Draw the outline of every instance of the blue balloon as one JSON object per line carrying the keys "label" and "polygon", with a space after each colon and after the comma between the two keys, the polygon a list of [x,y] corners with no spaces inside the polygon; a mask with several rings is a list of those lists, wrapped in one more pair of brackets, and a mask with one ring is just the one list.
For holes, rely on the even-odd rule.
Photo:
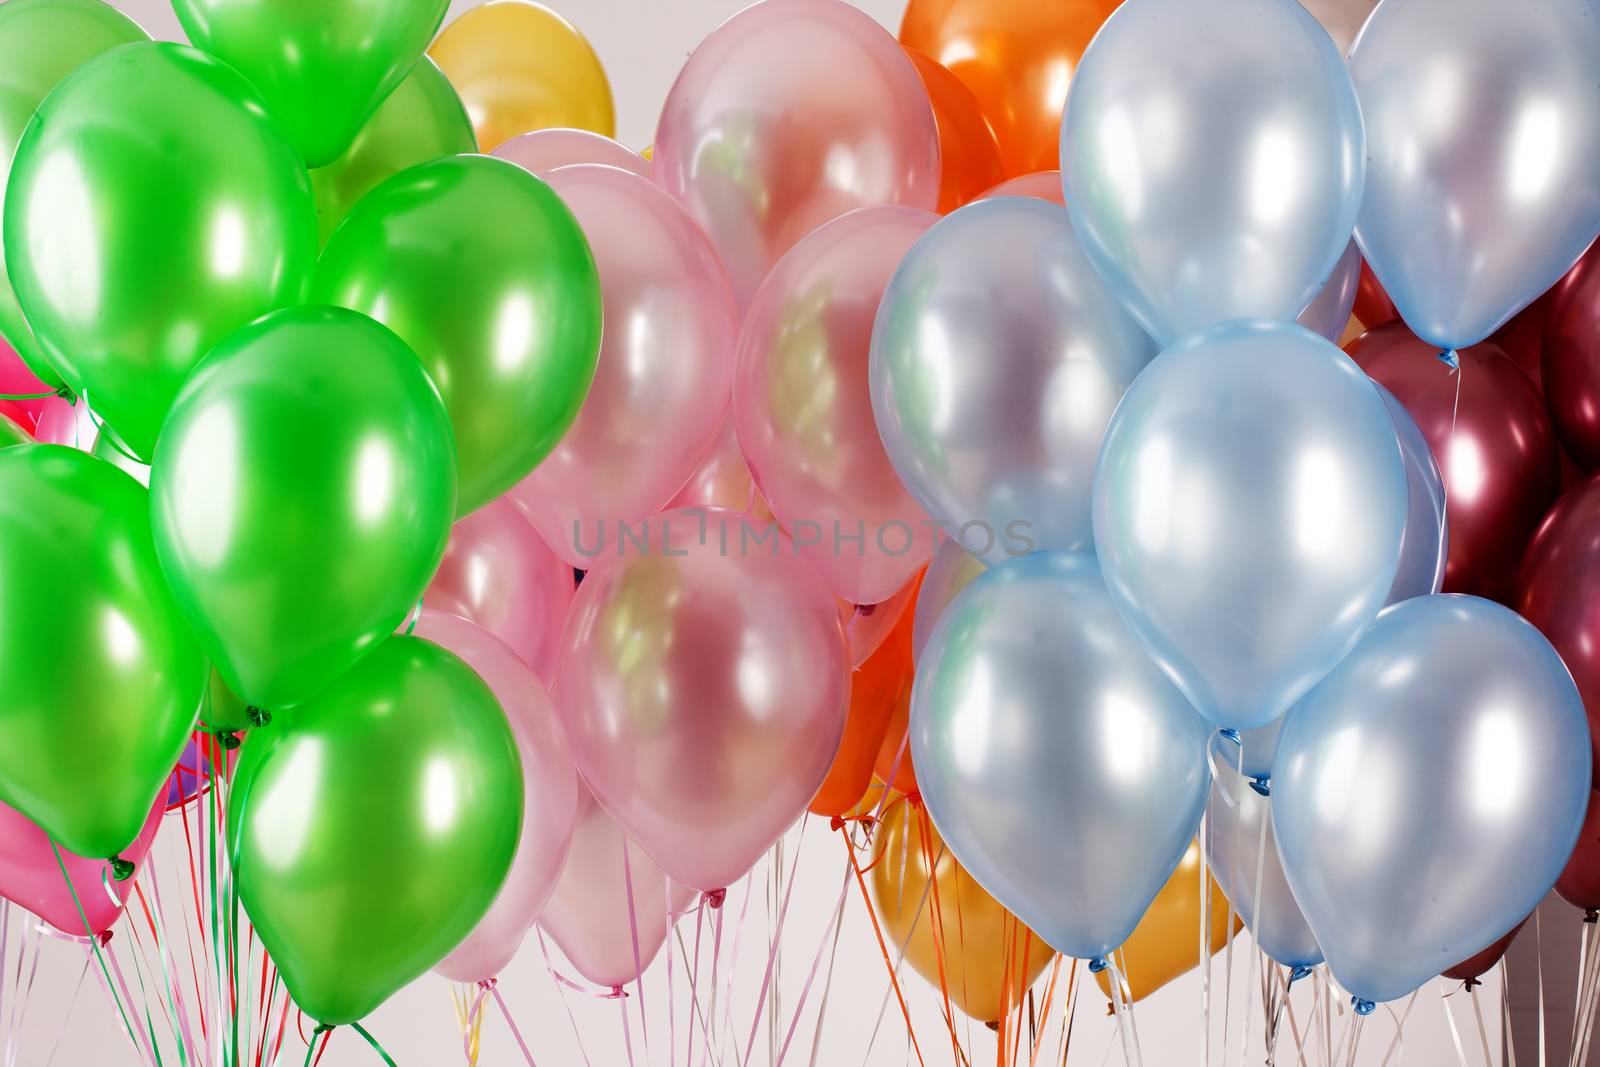
{"label": "blue balloon", "polygon": [[1355,233],[1365,257],[1412,332],[1440,348],[1459,348],[1482,341],[1557,281],[1600,233],[1600,41],[1600,4],[1589,0],[1385,0],[1370,17],[1352,48],[1349,64],[1365,120],[1369,163],[1366,188]]}
{"label": "blue balloon", "polygon": [[999,564],[974,580],[945,610],[919,662],[910,710],[910,742],[923,801],[952,853],[986,890],[1057,950],[1081,958],[1103,957],[1125,942],[1188,848],[1202,814],[1209,781],[1205,759],[1206,725],[1149,657],[1113,607],[1094,559],[1086,555],[1040,552]]}
{"label": "blue balloon", "polygon": [[1126,0],[1101,27],[1072,77],[1060,138],[1065,201],[1086,254],[1133,316],[1163,344],[1227,319],[1247,317],[1293,320],[1315,298],[1347,248],[1361,200],[1366,158],[1361,113],[1342,55],[1315,18],[1292,0]]}
{"label": "blue balloon", "polygon": [[1280,740],[1271,804],[1281,861],[1291,889],[1340,984],[1358,998],[1375,1002],[1398,998],[1498,939],[1531,912],[1557,879],[1577,840],[1589,798],[1591,763],[1588,726],[1580,696],[1560,657],[1537,630],[1515,613],[1486,599],[1430,594],[1387,608],[1346,659],[1289,713]]}
{"label": "blue balloon", "polygon": [[1397,573],[1408,508],[1407,476],[1393,423],[1372,381],[1330,342],[1302,328],[1284,323],[1239,320],[1193,336],[1159,355],[1127,392],[1107,431],[1092,504],[1095,546],[1114,601],[1160,663],[1200,712],[1219,726],[1244,729],[1266,725],[1288,708],[1346,654],[1385,603]]}

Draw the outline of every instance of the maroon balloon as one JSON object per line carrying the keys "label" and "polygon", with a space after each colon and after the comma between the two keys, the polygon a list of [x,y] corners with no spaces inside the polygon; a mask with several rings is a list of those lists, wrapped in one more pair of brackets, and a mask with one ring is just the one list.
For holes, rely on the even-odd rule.
{"label": "maroon balloon", "polygon": [[1545,328],[1542,365],[1548,403],[1557,433],[1569,455],[1586,472],[1600,466],[1600,245],[1593,246],[1555,287]]}
{"label": "maroon balloon", "polygon": [[1500,347],[1513,362],[1526,373],[1543,396],[1542,369],[1543,340],[1553,298],[1553,290],[1545,293],[1490,336],[1489,340]]}
{"label": "maroon balloon", "polygon": [[[1544,634],[1561,656],[1576,682],[1589,717],[1592,737],[1596,738],[1595,767],[1600,771],[1600,474],[1562,496],[1539,526],[1528,547],[1519,576],[1515,608]],[[1591,906],[1600,906],[1600,846],[1596,846],[1590,826],[1586,825],[1584,838],[1595,851],[1596,889]],[[1590,817],[1593,822],[1597,814],[1591,804]]]}
{"label": "maroon balloon", "polygon": [[1449,546],[1443,589],[1501,599],[1510,596],[1523,550],[1539,520],[1559,492],[1558,450],[1549,417],[1534,383],[1496,345],[1486,342],[1460,350],[1459,409],[1456,405],[1457,377],[1438,358],[1438,348],[1420,340],[1398,321],[1370,330],[1351,342],[1346,351],[1376,380],[1388,388],[1413,416],[1437,458],[1446,484]]}
{"label": "maroon balloon", "polygon": [[1575,848],[1555,886],[1556,892],[1569,903],[1586,911],[1600,909],[1600,793],[1591,792],[1587,813]]}
{"label": "maroon balloon", "polygon": [[1498,963],[1527,921],[1526,918],[1499,939],[1473,956],[1442,972],[1442,977],[1472,983]]}
{"label": "maroon balloon", "polygon": [[1356,298],[1353,308],[1354,315],[1366,329],[1370,329],[1399,319],[1399,312],[1364,259],[1362,260]]}

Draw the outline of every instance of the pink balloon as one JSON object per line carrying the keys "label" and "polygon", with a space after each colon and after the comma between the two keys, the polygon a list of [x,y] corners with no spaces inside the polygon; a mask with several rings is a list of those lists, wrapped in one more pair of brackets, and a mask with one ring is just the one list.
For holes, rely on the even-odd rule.
{"label": "pink balloon", "polygon": [[516,738],[524,772],[524,812],[519,849],[496,901],[471,934],[434,969],[454,981],[476,982],[497,976],[509,962],[554,889],[570,848],[578,802],[578,782],[566,741],[546,690],[509,647],[479,626],[450,614],[423,608],[413,634],[456,654],[486,682],[503,708]]}
{"label": "pink balloon", "polygon": [[547,128],[519,135],[501,144],[491,154],[515,163],[539,177],[544,177],[555,168],[577,164],[599,164],[622,168],[647,179],[652,177],[651,162],[615,140],[587,130],[567,128]]}
{"label": "pink balloon", "polygon": [[858,210],[822,226],[795,245],[773,269],[751,300],[740,337],[733,408],[738,440],[759,488],[784,526],[838,596],[856,604],[875,604],[896,595],[931,556],[936,528],[900,480],[883,445],[874,420],[868,370],[874,320],[884,288],[906,252],[939,218],[932,213],[908,207],[882,206]]}
{"label": "pink balloon", "polygon": [[709,453],[728,410],[738,325],[731,293],[711,244],[677,203],[645,179],[613,167],[582,165],[561,168],[547,176],[550,184],[576,215],[594,252],[603,293],[605,325],[597,372],[582,409],[554,451],[508,495],[560,557],[587,570],[595,554],[624,535],[623,525],[634,525],[663,508]]}
{"label": "pink balloon", "polygon": [[977,199],[985,199],[1001,196],[1028,196],[1065,206],[1062,180],[1060,170],[1048,170],[1025,174],[1003,181],[980,195]]}
{"label": "pink balloon", "polygon": [[607,811],[676,881],[704,892],[724,888],[745,872],[801,813],[826,776],[844,730],[849,656],[833,599],[813,568],[777,529],[723,509],[684,509],[650,519],[638,543],[630,543],[592,570],[580,587],[564,635],[556,700],[581,773]]}
{"label": "pink balloon", "polygon": [[[35,377],[17,353],[4,339],[0,337],[0,393],[12,395],[24,395],[51,391],[48,386]],[[47,400],[56,398],[8,400],[3,402],[6,414],[13,417],[25,430],[34,431]],[[23,418],[18,419],[13,416],[19,412]]]}
{"label": "pink balloon", "polygon": [[897,623],[916,593],[915,582],[910,582],[888,600],[875,604],[858,605],[842,600],[835,601],[839,607],[841,622],[845,629],[853,668],[859,668],[882,644]]}
{"label": "pink balloon", "polygon": [[[131,891],[132,881],[119,882],[110,877],[106,859],[86,859],[62,848],[60,866],[48,834],[13,808],[0,802],[0,895],[38,916],[60,932],[79,937],[86,936],[85,919],[89,935],[98,936],[113,925],[122,912],[122,903]],[[150,851],[165,809],[165,790],[161,792],[135,842],[118,854],[136,865],[136,872]],[[71,886],[62,878],[61,865],[65,866]]]}
{"label": "pink balloon", "polygon": [[[538,921],[582,976],[599,986],[617,988],[635,979],[653,961],[672,925],[672,912],[685,910],[694,899],[696,893],[671,881],[657,864],[616,825],[580,781],[578,807],[570,853],[555,890]],[[631,920],[628,893],[631,884],[633,900]],[[634,945],[635,926],[638,939],[637,958]]]}
{"label": "pink balloon", "polygon": [[771,509],[755,486],[737,439],[731,414],[724,423],[712,450],[668,505],[669,509],[710,506],[741,512],[764,521],[773,520]]}
{"label": "pink balloon", "polygon": [[53,397],[41,402],[39,421],[35,433],[36,440],[46,443],[54,443],[90,452],[99,433],[86,405],[79,399],[78,403],[72,404],[59,397]]}
{"label": "pink balloon", "polygon": [[565,618],[575,591],[575,576],[571,567],[554,553],[528,521],[508,500],[501,498],[475,511],[454,524],[442,563],[424,595],[423,605],[472,621],[509,646],[547,687],[554,682],[555,659]]}
{"label": "pink balloon", "polygon": [[938,137],[928,96],[914,66],[894,38],[870,17],[842,0],[768,0],[748,7],[723,23],[691,55],[667,96],[657,131],[653,156],[656,181],[684,203],[718,248],[742,306],[774,263],[806,233],[853,208],[895,202],[933,210],[941,181]]}

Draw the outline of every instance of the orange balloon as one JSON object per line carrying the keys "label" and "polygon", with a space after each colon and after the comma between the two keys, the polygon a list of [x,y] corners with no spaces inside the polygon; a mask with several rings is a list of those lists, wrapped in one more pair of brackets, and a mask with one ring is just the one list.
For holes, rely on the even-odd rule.
{"label": "orange balloon", "polygon": [[885,640],[884,647],[895,645],[903,658],[904,684],[896,690],[890,702],[872,773],[895,792],[911,795],[919,791],[907,741],[910,699],[915,666],[913,637],[917,600],[920,595],[921,583],[926,574],[926,567],[915,579],[913,593],[894,629]]}
{"label": "orange balloon", "polygon": [[923,82],[933,108],[941,155],[941,178],[937,210],[942,214],[953,211],[1003,179],[1005,175],[996,137],[971,91],[954,75],[934,60],[913,48],[905,47],[906,51]]}
{"label": "orange balloon", "polygon": [[1058,142],[1064,104],[1075,68],[1095,32],[1121,0],[910,0],[898,34],[902,44],[933,58],[961,80],[975,96],[997,138],[1008,176],[1059,167]]}

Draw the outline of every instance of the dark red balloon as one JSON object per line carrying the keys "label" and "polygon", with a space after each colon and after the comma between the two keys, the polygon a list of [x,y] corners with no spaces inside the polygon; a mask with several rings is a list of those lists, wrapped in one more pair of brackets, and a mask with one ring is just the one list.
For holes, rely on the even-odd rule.
{"label": "dark red balloon", "polygon": [[1460,407],[1454,412],[1458,379],[1438,357],[1438,349],[1418,339],[1399,321],[1366,332],[1347,346],[1349,354],[1376,380],[1388,388],[1412,415],[1432,448],[1446,482],[1449,545],[1443,589],[1501,599],[1509,597],[1528,538],[1559,490],[1557,442],[1544,403],[1530,379],[1496,345],[1487,342],[1460,350]]}
{"label": "dark red balloon", "polygon": [[1492,944],[1466,960],[1442,972],[1442,977],[1469,982],[1473,982],[1497,964],[1527,921],[1526,918]]}
{"label": "dark red balloon", "polygon": [[1600,245],[1593,246],[1555,287],[1545,328],[1543,351],[1543,374],[1546,384],[1546,395],[1555,428],[1568,454],[1586,472],[1600,467]]}
{"label": "dark red balloon", "polygon": [[1536,387],[1542,391],[1542,360],[1543,340],[1554,290],[1544,294],[1515,316],[1488,339],[1499,346],[1513,362],[1527,374]]}
{"label": "dark red balloon", "polygon": [[1364,259],[1361,265],[1353,313],[1365,329],[1371,329],[1398,319],[1399,313],[1392,301]]}
{"label": "dark red balloon", "polygon": [[1600,909],[1600,793],[1591,792],[1588,808],[1578,842],[1555,886],[1556,892],[1569,903],[1586,911]]}
{"label": "dark red balloon", "polygon": [[[1529,545],[1520,571],[1514,607],[1540,630],[1558,651],[1576,682],[1588,714],[1595,745],[1596,768],[1600,771],[1600,474],[1562,496],[1540,524]],[[1586,824],[1585,837],[1593,854],[1594,889],[1591,906],[1600,906],[1600,847],[1592,839],[1600,827],[1600,822],[1592,828]],[[1590,820],[1597,820],[1595,808],[1591,803]]]}

